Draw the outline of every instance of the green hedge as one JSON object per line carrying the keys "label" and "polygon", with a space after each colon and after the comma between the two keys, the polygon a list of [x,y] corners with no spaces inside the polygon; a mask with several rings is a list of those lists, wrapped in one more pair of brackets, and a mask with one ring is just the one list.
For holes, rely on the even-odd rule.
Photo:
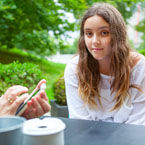
{"label": "green hedge", "polygon": [[137,51],[145,56],[145,49],[142,49],[140,50]]}
{"label": "green hedge", "polygon": [[54,97],[56,100],[56,102],[60,105],[66,105],[67,104],[66,100],[65,87],[64,78],[62,76],[54,83],[53,87]]}
{"label": "green hedge", "polygon": [[37,65],[30,63],[21,63],[17,61],[9,64],[1,64],[0,62],[0,95],[1,95],[6,91],[8,87],[15,85],[22,85],[28,87],[30,91],[32,91],[40,80],[41,78],[42,80],[42,73]]}

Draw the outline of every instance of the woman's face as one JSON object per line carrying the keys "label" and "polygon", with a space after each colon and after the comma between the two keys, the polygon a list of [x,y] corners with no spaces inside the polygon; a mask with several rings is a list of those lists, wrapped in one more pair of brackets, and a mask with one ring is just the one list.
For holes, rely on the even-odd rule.
{"label": "woman's face", "polygon": [[94,58],[100,62],[103,61],[108,62],[109,59],[110,61],[111,49],[110,44],[111,40],[109,24],[100,16],[96,15],[87,19],[84,24],[84,33],[85,43],[87,47],[88,50]]}

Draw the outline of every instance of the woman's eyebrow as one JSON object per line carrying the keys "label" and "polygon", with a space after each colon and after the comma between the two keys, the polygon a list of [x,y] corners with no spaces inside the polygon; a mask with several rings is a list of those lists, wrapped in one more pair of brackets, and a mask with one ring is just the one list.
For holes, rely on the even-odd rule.
{"label": "woman's eyebrow", "polygon": [[98,28],[99,29],[97,30],[102,29],[108,28],[109,30],[109,26],[102,26]]}
{"label": "woman's eyebrow", "polygon": [[83,30],[93,30],[90,28],[86,28]]}
{"label": "woman's eyebrow", "polygon": [[[109,26],[102,26],[96,29],[98,29],[98,30],[107,28],[108,30],[109,28]],[[85,32],[87,30],[93,30],[90,28],[84,28]]]}

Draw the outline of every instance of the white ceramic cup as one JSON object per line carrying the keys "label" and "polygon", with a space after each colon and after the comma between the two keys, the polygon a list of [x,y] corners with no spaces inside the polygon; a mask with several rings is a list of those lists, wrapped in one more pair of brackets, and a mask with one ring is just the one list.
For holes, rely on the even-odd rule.
{"label": "white ceramic cup", "polygon": [[25,120],[25,119],[21,117],[11,116],[3,116],[5,117],[0,117],[0,145],[21,145],[22,143],[23,136],[22,135],[22,127]]}
{"label": "white ceramic cup", "polygon": [[60,119],[52,118],[46,118],[42,119],[33,119],[29,120],[24,123],[23,132],[23,145],[56,145],[64,145],[64,133],[65,125]]}

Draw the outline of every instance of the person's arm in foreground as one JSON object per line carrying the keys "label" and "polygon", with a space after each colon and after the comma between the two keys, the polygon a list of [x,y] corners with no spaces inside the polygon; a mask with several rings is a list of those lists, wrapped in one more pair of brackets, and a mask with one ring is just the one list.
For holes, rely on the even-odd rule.
{"label": "person's arm in foreground", "polygon": [[[22,104],[27,97],[29,96],[27,92],[28,92],[28,88],[21,86],[18,85],[8,88],[4,95],[3,94],[0,98],[0,116],[13,115],[15,115],[16,111],[20,104]],[[48,103],[48,99],[46,95],[45,91],[41,90],[40,93],[33,98],[32,99],[32,100],[28,102],[26,111],[21,115],[28,119],[32,118],[39,117],[50,110],[50,105]],[[37,86],[39,89],[41,85],[41,84],[46,82],[45,80],[41,80]],[[21,97],[18,97],[19,96]]]}
{"label": "person's arm in foreground", "polygon": [[[27,103],[27,107],[26,111],[21,115],[28,119],[32,118],[39,117],[48,112],[49,110],[50,112],[50,108],[51,108],[49,104],[48,103],[48,98],[44,90],[41,90],[36,96],[31,99],[33,100],[31,100]],[[46,80],[41,80],[38,84],[36,88],[40,88],[41,84],[46,83]]]}

